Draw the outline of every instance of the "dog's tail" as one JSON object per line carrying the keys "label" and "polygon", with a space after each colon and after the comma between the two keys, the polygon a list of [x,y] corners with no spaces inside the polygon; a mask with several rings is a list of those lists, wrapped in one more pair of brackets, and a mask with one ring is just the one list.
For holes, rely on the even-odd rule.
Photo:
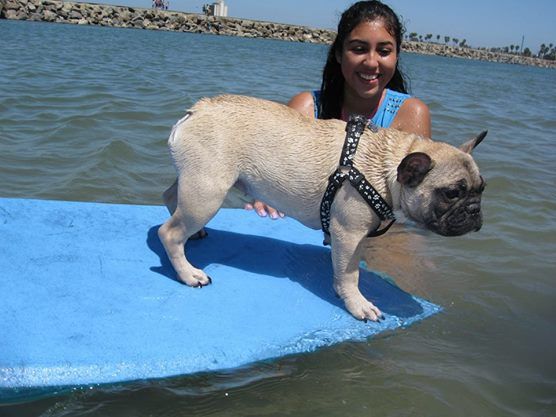
{"label": "dog's tail", "polygon": [[175,138],[175,133],[178,127],[188,119],[193,113],[192,111],[188,110],[184,116],[173,126],[170,136],[168,140],[168,145],[173,145]]}

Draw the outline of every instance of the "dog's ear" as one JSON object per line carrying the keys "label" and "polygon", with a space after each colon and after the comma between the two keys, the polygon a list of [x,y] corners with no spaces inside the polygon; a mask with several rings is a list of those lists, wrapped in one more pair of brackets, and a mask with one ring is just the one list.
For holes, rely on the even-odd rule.
{"label": "dog's ear", "polygon": [[415,152],[406,156],[399,165],[397,169],[397,181],[404,185],[413,188],[420,184],[431,169],[432,169],[433,163],[429,155],[421,152]]}
{"label": "dog's ear", "polygon": [[480,144],[485,137],[487,135],[488,131],[483,131],[476,137],[464,143],[464,144],[460,146],[460,150],[461,150],[466,153],[471,154],[472,150],[478,145]]}

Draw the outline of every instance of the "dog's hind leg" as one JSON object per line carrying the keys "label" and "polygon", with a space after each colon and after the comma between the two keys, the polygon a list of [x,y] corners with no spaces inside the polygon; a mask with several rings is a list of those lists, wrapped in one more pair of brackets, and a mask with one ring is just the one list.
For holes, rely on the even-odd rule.
{"label": "dog's hind leg", "polygon": [[158,235],[175,270],[179,280],[190,286],[199,287],[210,284],[211,280],[203,271],[193,267],[187,260],[185,256],[185,243],[189,237],[187,234],[187,228],[184,226],[183,221],[177,210],[169,220],[160,227],[158,231]]}
{"label": "dog's hind leg", "polygon": [[163,200],[170,214],[172,215],[175,211],[177,207],[177,194],[178,182],[177,177],[176,179],[172,185],[163,193]]}
{"label": "dog's hind leg", "polygon": [[[177,198],[178,182],[178,178],[174,182],[163,194],[163,200],[170,214],[173,215],[177,207]],[[207,233],[203,227],[198,232],[194,233],[189,239],[201,239],[207,236]]]}
{"label": "dog's hind leg", "polygon": [[[203,271],[192,266],[186,258],[184,246],[188,239],[205,225],[216,213],[220,207],[226,195],[227,188],[217,189],[206,184],[202,186],[190,177],[186,180],[188,184],[182,184],[179,180],[176,209],[170,219],[159,228],[158,235],[175,270],[179,280],[190,286],[201,287],[211,283],[211,279]],[[195,195],[195,198],[187,198]]]}

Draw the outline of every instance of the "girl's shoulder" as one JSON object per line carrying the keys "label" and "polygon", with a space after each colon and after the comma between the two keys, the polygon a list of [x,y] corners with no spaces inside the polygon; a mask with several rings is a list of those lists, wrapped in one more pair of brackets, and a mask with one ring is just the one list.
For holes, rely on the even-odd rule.
{"label": "girl's shoulder", "polygon": [[394,106],[401,110],[403,109],[410,110],[428,110],[428,106],[424,102],[417,98],[412,96],[409,94],[387,89],[386,100],[390,106]]}
{"label": "girl's shoulder", "polygon": [[319,92],[305,91],[296,95],[288,102],[288,106],[295,109],[301,113],[309,117],[313,118],[317,117],[315,115],[316,104],[318,101],[318,96],[313,95]]}
{"label": "girl's shoulder", "polygon": [[392,127],[404,131],[430,137],[431,133],[431,117],[429,107],[421,100],[415,97],[407,97],[400,106],[392,124]]}
{"label": "girl's shoulder", "polygon": [[415,97],[408,96],[403,102],[400,106],[400,110],[399,111],[402,115],[407,112],[416,113],[414,112],[422,113],[424,112],[429,113],[429,109],[427,105],[421,100]]}

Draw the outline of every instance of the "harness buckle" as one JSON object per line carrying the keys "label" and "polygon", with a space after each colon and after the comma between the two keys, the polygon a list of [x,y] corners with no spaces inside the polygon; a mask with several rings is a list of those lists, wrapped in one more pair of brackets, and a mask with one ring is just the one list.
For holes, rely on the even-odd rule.
{"label": "harness buckle", "polygon": [[364,175],[359,172],[354,172],[354,170],[351,170],[349,179],[352,185],[357,188],[364,179]]}

